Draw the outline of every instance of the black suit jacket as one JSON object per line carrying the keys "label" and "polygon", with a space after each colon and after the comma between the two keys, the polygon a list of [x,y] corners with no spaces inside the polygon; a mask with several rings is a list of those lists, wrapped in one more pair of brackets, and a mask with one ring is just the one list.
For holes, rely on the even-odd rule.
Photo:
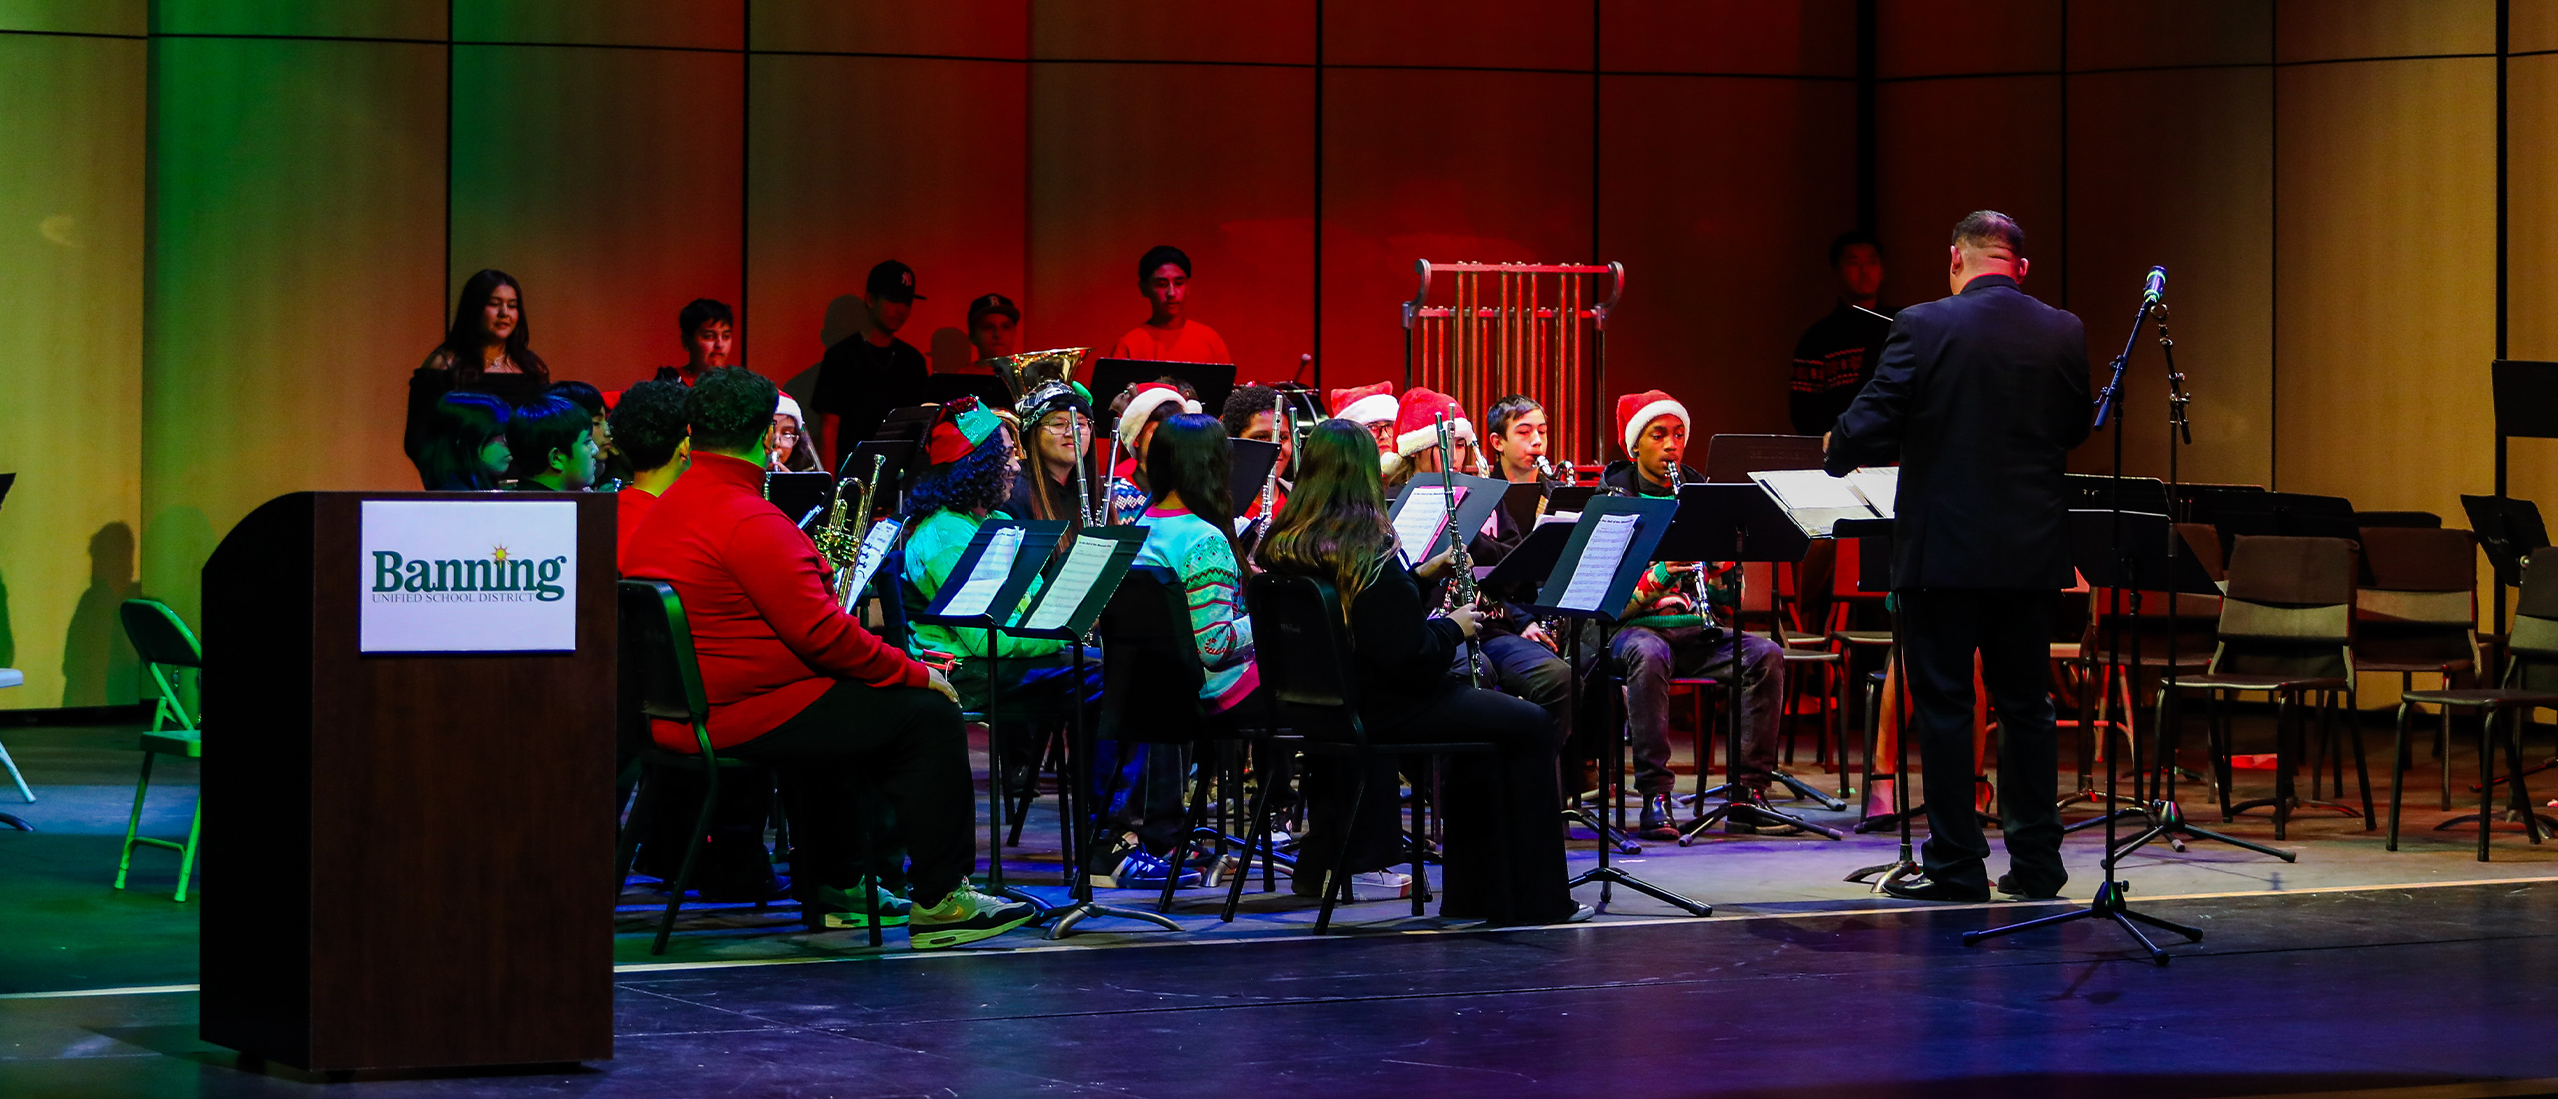
{"label": "black suit jacket", "polygon": [[1895,318],[1876,375],[1836,423],[1827,457],[1827,471],[1837,477],[1856,467],[1898,458],[1902,462],[1897,499],[1893,588],[2060,589],[2072,584],[2063,478],[2066,452],[2089,436],[2091,415],[2083,324],[2074,314],[2045,306],[2003,276],[1979,276],[1955,296],[1906,308]]}

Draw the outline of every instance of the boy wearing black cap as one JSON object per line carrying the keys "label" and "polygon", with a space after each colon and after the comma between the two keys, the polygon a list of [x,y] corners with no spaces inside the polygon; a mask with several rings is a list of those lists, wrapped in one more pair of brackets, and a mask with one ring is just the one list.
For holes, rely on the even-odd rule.
{"label": "boy wearing black cap", "polygon": [[866,281],[862,327],[854,334],[829,347],[819,369],[814,393],[808,394],[816,445],[832,470],[856,442],[869,438],[892,409],[926,403],[929,367],[923,353],[895,335],[910,319],[913,302],[923,298],[915,292],[915,272],[903,262],[887,260],[872,268]]}
{"label": "boy wearing black cap", "polygon": [[1186,319],[1186,289],[1193,268],[1190,259],[1181,249],[1168,245],[1157,245],[1144,254],[1138,265],[1138,287],[1151,303],[1151,315],[1147,322],[1125,333],[1110,350],[1109,358],[1227,364],[1235,361],[1221,337],[1206,325]]}
{"label": "boy wearing black cap", "polygon": [[967,313],[968,339],[974,348],[976,361],[980,363],[1014,354],[1016,349],[1015,335],[1021,314],[1012,299],[998,293],[989,293],[972,300]]}

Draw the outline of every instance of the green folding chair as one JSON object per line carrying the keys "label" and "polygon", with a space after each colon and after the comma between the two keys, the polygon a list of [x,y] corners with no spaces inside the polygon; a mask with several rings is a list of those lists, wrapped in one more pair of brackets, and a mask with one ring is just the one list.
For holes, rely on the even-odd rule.
{"label": "green folding chair", "polygon": [[181,859],[174,901],[185,902],[202,824],[201,794],[184,843],[137,835],[154,763],[161,754],[196,760],[202,758],[202,736],[198,715],[189,712],[168,671],[174,668],[202,669],[202,649],[192,632],[163,602],[137,597],[120,605],[120,616],[129,638],[155,683],[158,695],[150,730],[140,736],[140,749],[145,753],[113,888],[124,890],[134,849],[139,844],[179,851]]}

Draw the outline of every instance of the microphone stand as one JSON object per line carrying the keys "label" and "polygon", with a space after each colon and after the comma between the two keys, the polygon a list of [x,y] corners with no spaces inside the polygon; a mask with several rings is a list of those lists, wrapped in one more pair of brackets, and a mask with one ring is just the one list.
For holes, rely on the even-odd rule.
{"label": "microphone stand", "polygon": [[[2156,966],[2169,965],[2169,955],[2139,929],[2142,924],[2178,933],[2193,943],[2203,939],[2203,931],[2130,909],[2125,899],[2129,885],[2116,877],[2116,812],[2104,816],[2106,855],[2100,862],[2104,877],[2088,907],[1989,929],[1962,933],[1961,942],[1972,947],[1991,938],[2098,917],[2110,919],[2144,948]],[[2109,588],[2108,653],[2121,653],[2123,583],[2130,574],[2132,558],[2124,538],[2122,499],[2123,435],[2119,428],[2113,433],[2111,500],[2113,547],[2118,566]],[[2157,299],[2145,294],[2124,349],[2111,363],[2111,378],[2100,394],[2094,412],[2094,426],[2100,429],[2117,410],[2124,369]],[[2106,769],[2105,799],[2110,806],[2116,800],[2119,768],[2110,757]]]}

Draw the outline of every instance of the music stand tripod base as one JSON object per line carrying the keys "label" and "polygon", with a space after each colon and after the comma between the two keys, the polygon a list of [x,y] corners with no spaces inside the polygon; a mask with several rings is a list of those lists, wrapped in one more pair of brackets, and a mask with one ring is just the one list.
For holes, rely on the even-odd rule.
{"label": "music stand tripod base", "polygon": [[2203,931],[2129,909],[2123,899],[2129,883],[2113,880],[2102,883],[2088,907],[1996,928],[1962,933],[1961,940],[1965,946],[1975,946],[1988,939],[2024,931],[2102,916],[2110,919],[2141,944],[2156,967],[2166,967],[2171,957],[2136,925],[2143,924],[2181,934],[2190,942],[2200,942],[2203,937]]}

